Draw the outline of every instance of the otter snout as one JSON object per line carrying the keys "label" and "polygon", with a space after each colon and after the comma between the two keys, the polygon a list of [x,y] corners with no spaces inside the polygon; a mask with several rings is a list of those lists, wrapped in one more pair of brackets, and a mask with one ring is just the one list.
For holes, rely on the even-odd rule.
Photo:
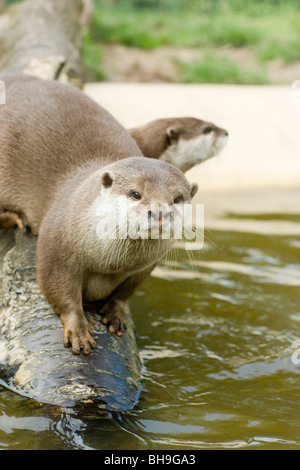
{"label": "otter snout", "polygon": [[174,218],[174,212],[170,210],[164,209],[159,209],[157,210],[148,210],[148,220],[149,224],[163,224],[167,222],[171,222]]}
{"label": "otter snout", "polygon": [[174,212],[165,208],[155,208],[148,211],[148,228],[151,233],[152,238],[157,238],[157,236],[161,237],[164,234],[168,233],[170,238],[173,238],[170,230],[174,219]]}
{"label": "otter snout", "polygon": [[229,134],[227,130],[219,127],[217,131],[215,131],[216,138],[215,136],[215,142],[214,146],[215,154],[217,154],[221,152],[221,151],[227,143],[228,142]]}
{"label": "otter snout", "polygon": [[140,238],[138,237],[149,239],[164,238],[173,239],[174,233],[174,227],[178,224],[178,220],[175,221],[174,210],[171,206],[156,204],[152,204],[150,205],[140,205],[130,210],[128,216],[128,225],[130,228],[129,233],[131,238]]}

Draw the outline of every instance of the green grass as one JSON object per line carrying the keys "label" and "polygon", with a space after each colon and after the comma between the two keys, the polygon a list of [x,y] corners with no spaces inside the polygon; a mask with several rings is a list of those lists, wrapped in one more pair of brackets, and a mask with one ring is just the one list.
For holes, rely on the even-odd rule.
{"label": "green grass", "polygon": [[228,43],[238,47],[256,44],[262,39],[263,33],[262,29],[256,25],[249,22],[247,17],[236,15],[229,15],[212,17],[208,15],[198,15],[187,12],[182,14],[182,18],[178,19],[178,13],[172,12],[165,16],[156,11],[138,11],[116,10],[108,8],[96,11],[93,17],[91,28],[91,37],[94,41],[102,43],[117,43],[147,49],[151,49],[163,46],[191,47],[220,46]]}
{"label": "green grass", "polygon": [[251,70],[240,67],[236,62],[218,53],[212,52],[206,52],[202,60],[189,64],[183,63],[179,64],[179,81],[185,83],[214,83],[237,84],[254,84],[256,85],[267,84],[270,82],[262,68]]}
{"label": "green grass", "polygon": [[289,37],[285,36],[283,41],[283,36],[277,35],[271,36],[267,42],[260,44],[256,51],[256,55],[261,61],[265,62],[278,59],[281,59],[287,63],[296,60],[300,60],[300,32],[298,37],[293,36]]}
{"label": "green grass", "polygon": [[274,8],[272,13],[267,15],[250,17],[239,12],[227,11],[225,13],[212,15],[195,13],[188,11],[174,11],[164,12],[157,10],[138,10],[107,7],[103,6],[96,9],[91,23],[91,39],[96,42],[103,43],[117,43],[147,49],[151,49],[166,45],[178,47],[218,47],[228,44],[237,47],[250,47],[263,60],[269,60],[277,57],[287,61],[299,59],[300,27],[300,14],[285,8],[278,10]]}
{"label": "green grass", "polygon": [[174,32],[172,25],[166,24],[156,12],[133,11],[105,8],[95,12],[93,16],[90,31],[92,40],[99,43],[120,44],[137,47],[144,49],[153,49],[165,44],[171,43]]}
{"label": "green grass", "polygon": [[[247,2],[240,0],[203,0],[199,1],[191,0],[168,2],[168,0],[148,0],[148,4],[160,3],[161,9],[132,8],[132,3],[141,4],[146,2],[129,0],[121,2],[115,0],[116,6],[107,5],[104,1],[95,0],[95,9],[88,37],[85,41],[84,56],[90,70],[95,66],[99,80],[103,71],[97,67],[97,48],[104,44],[118,44],[150,50],[163,46],[198,48],[206,54],[200,63],[180,66],[180,80],[195,81],[204,76],[206,80],[222,83],[268,83],[264,69],[268,61],[280,59],[288,63],[295,60],[300,60],[300,1],[290,0],[286,2],[270,0]],[[226,45],[230,45],[237,48],[244,47],[250,49],[257,61],[257,68],[253,70],[244,70],[226,57],[212,55],[211,51]],[[191,5],[185,8],[181,5]],[[280,6],[274,7],[274,3]]]}
{"label": "green grass", "polygon": [[83,36],[83,49],[82,49],[84,65],[86,70],[86,80],[93,80],[100,81],[106,79],[106,75],[101,65],[102,58],[103,54],[101,45],[92,41],[90,35],[90,31],[86,30]]}

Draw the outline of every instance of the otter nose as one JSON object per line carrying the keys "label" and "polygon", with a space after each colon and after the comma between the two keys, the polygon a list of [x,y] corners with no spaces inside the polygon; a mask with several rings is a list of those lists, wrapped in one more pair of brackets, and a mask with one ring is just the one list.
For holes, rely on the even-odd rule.
{"label": "otter nose", "polygon": [[154,222],[162,224],[163,223],[170,219],[170,212],[162,209],[156,210],[150,209],[152,210],[148,210],[148,221],[150,222]]}

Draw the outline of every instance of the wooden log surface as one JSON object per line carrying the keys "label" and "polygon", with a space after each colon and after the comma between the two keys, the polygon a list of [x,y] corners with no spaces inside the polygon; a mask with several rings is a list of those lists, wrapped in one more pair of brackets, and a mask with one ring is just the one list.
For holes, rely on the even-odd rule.
{"label": "wooden log surface", "polygon": [[88,24],[92,7],[92,0],[27,0],[12,5],[4,11],[0,17],[0,72],[22,72],[49,80],[60,80],[80,87],[83,80],[84,70],[81,53],[83,28]]}
{"label": "wooden log surface", "polygon": [[0,383],[16,392],[42,402],[63,406],[73,406],[77,403],[96,403],[101,409],[116,410],[124,410],[132,408],[138,399],[141,363],[137,347],[133,322],[129,310],[126,314],[128,331],[120,338],[107,332],[107,328],[100,322],[100,316],[95,313],[87,312],[88,319],[92,323],[97,346],[89,356],[73,355],[70,348],[64,348],[62,341],[63,328],[60,321],[40,291],[35,278],[35,258],[36,238],[31,234],[23,234],[19,231],[10,229],[0,231],[0,294],[1,298],[0,315]]}

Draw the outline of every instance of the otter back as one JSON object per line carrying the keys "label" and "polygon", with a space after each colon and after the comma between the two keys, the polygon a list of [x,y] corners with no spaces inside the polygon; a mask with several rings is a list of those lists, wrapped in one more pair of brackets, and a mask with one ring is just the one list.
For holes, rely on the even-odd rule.
{"label": "otter back", "polygon": [[[180,212],[178,207],[190,203],[198,188],[197,184],[190,184],[182,172],[166,162],[145,158],[128,132],[106,111],[80,91],[57,82],[48,82],[11,75],[7,80],[7,104],[0,108],[0,204],[5,225],[19,223],[21,228],[24,220],[28,223],[34,234],[38,234],[36,267],[39,286],[56,313],[60,316],[64,328],[63,342],[66,347],[72,344],[73,354],[88,354],[96,345],[91,326],[83,311],[83,301],[95,302],[103,317],[102,322],[108,326],[110,332],[122,337],[126,330],[125,303],[135,290],[150,274],[158,259],[167,252],[172,243],[172,239],[165,239],[163,235],[150,240],[126,237],[120,245],[119,240],[110,236],[109,243],[99,235],[106,221],[111,218],[117,198],[123,198],[129,205],[128,217],[120,219],[117,226],[121,226],[121,233],[129,220],[134,220],[139,230],[149,234],[149,223],[154,224],[159,230],[162,223],[171,229],[173,209]],[[160,206],[153,211],[153,204]]]}
{"label": "otter back", "polygon": [[78,167],[83,167],[97,161],[97,167],[130,156],[140,156],[141,151],[122,126],[104,109],[77,89],[55,82],[47,82],[21,75],[0,76],[7,88],[6,105],[0,106],[0,206],[6,209],[26,214],[29,224],[37,229],[46,210],[63,178]]}

